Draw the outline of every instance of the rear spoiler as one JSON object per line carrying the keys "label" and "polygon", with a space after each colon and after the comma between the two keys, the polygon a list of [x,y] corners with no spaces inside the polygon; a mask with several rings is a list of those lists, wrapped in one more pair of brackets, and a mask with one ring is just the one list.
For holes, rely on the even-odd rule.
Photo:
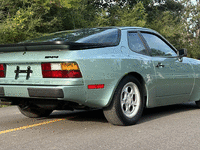
{"label": "rear spoiler", "polygon": [[0,52],[12,52],[29,51],[42,51],[59,50],[80,50],[87,49],[100,48],[107,47],[116,46],[116,45],[108,43],[104,44],[94,43],[75,43],[59,41],[55,41],[51,42],[46,42],[30,43],[26,43],[10,44],[0,45]]}

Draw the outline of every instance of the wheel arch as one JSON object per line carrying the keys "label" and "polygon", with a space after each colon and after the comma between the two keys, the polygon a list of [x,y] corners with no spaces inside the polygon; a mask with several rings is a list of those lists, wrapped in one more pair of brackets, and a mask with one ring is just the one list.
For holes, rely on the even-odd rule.
{"label": "wheel arch", "polygon": [[115,87],[108,103],[107,106],[109,106],[112,100],[112,99],[117,87],[118,87],[119,84],[122,80],[123,79],[128,76],[132,76],[136,78],[141,84],[143,93],[144,103],[144,107],[146,107],[147,95],[147,93],[145,85],[145,81],[141,74],[140,74],[136,72],[130,72],[121,77],[119,81],[117,83]]}

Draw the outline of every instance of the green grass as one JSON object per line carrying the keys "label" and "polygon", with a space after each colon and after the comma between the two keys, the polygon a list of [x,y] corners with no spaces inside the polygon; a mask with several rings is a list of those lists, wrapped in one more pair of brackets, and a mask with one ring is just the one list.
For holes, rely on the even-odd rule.
{"label": "green grass", "polygon": [[8,107],[8,105],[0,105],[0,108],[4,107]]}

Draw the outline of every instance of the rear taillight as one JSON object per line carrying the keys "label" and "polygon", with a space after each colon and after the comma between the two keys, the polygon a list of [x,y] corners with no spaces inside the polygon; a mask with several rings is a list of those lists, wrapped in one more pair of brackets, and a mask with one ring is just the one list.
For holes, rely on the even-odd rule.
{"label": "rear taillight", "polygon": [[42,72],[43,78],[81,78],[82,76],[82,75],[79,68],[77,63],[73,62],[69,62],[65,63],[43,63],[41,64],[42,68]]}
{"label": "rear taillight", "polygon": [[5,76],[5,68],[4,64],[0,64],[0,78],[4,78]]}

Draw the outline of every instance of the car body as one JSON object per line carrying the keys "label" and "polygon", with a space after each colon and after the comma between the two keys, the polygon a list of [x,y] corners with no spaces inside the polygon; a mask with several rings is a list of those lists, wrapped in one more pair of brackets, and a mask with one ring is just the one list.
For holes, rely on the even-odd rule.
{"label": "car body", "polygon": [[[55,109],[75,109],[100,108],[104,110],[104,113],[109,122],[119,125],[126,125],[135,124],[141,115],[144,107],[149,108],[186,102],[193,101],[199,101],[200,95],[200,61],[195,59],[185,57],[187,53],[185,49],[178,50],[174,47],[163,37],[155,31],[150,29],[137,27],[109,27],[105,28],[95,28],[70,31],[65,31],[51,34],[44,37],[31,40],[16,44],[0,45],[0,96],[3,102],[10,102],[15,105],[19,105],[20,111],[25,115],[31,117],[38,117],[48,115]],[[48,113],[37,114],[29,109],[35,110],[35,109],[43,111],[49,110]],[[136,105],[131,99],[139,99]],[[29,110],[25,110],[28,106]],[[113,120],[112,118],[118,118]]]}

